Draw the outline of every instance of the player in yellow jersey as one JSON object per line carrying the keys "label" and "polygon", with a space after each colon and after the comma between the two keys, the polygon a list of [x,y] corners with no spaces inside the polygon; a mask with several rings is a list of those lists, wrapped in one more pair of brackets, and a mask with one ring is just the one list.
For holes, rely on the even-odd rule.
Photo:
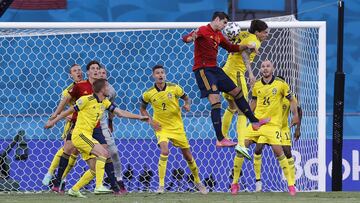
{"label": "player in yellow jersey", "polygon": [[[70,76],[73,80],[73,81],[69,86],[64,89],[61,95],[61,98],[56,111],[55,112],[61,109],[60,111],[65,108],[66,105],[68,104],[64,98],[68,97],[69,95],[68,91],[73,87],[75,83],[80,81],[83,80],[83,74],[81,68],[78,64],[75,64],[70,67]],[[47,173],[44,177],[42,181],[43,185],[49,185],[50,182],[54,175],[55,170],[58,166],[60,161],[60,157],[62,156],[64,150],[62,145],[61,148],[58,150],[53,159]],[[69,159],[69,164],[64,173],[64,176],[68,175],[67,174],[75,163],[77,156],[77,154],[73,154],[72,153],[70,161]],[[66,120],[64,127],[64,130],[61,137],[63,139],[65,139],[68,132],[70,128],[71,123],[70,120]],[[72,100],[69,105],[72,105],[76,102]],[[53,119],[57,116],[51,115],[50,119]]]}
{"label": "player in yellow jersey", "polygon": [[[248,71],[251,86],[253,86],[256,80],[251,67],[251,63],[252,63],[262,42],[268,37],[269,30],[267,24],[261,20],[252,20],[251,25],[248,31],[240,32],[240,27],[235,23],[229,23],[225,29],[225,31],[228,37],[233,43],[241,45],[255,45],[255,49],[249,49],[241,52],[229,53],[226,64],[223,68],[224,71],[237,86],[241,87],[244,97],[248,100],[248,90],[244,72]],[[246,128],[247,118],[242,112],[238,110],[232,96],[226,93],[222,93],[228,104],[228,108],[226,109],[222,119],[222,131],[225,137],[229,139],[229,129],[235,112],[238,112],[237,125],[236,124],[238,139],[238,144],[235,148],[239,153],[243,154],[246,158],[251,159],[247,149],[244,146],[244,137],[246,133]]]}
{"label": "player in yellow jersey", "polygon": [[76,111],[78,112],[77,121],[73,130],[71,139],[74,145],[81,153],[82,157],[88,164],[90,169],[84,173],[84,174],[80,179],[69,191],[69,195],[77,197],[86,197],[81,194],[79,190],[88,183],[96,176],[96,186],[94,192],[96,194],[102,194],[109,193],[112,191],[103,186],[103,180],[105,169],[104,170],[106,158],[109,158],[109,153],[98,141],[93,138],[93,131],[106,109],[118,116],[122,117],[147,121],[149,117],[133,114],[127,111],[121,110],[109,101],[106,97],[108,90],[107,80],[103,79],[98,79],[93,84],[93,90],[94,94],[80,97],[74,106],[63,112],[54,119],[47,122],[44,128],[51,128],[60,120]]}
{"label": "player in yellow jersey", "polygon": [[[155,86],[143,93],[140,111],[142,115],[149,116],[150,120],[150,125],[154,128],[155,132],[161,152],[158,167],[159,165],[159,187],[156,193],[164,193],[164,182],[168,157],[169,153],[168,142],[171,141],[175,147],[179,147],[181,150],[185,159],[186,160],[194,178],[196,188],[203,194],[207,194],[207,188],[201,183],[198,172],[198,168],[194,159],[191,153],[189,144],[184,129],[183,121],[181,115],[181,109],[179,105],[179,98],[183,99],[185,102],[183,109],[188,112],[190,111],[190,101],[188,97],[180,86],[173,83],[165,82],[166,76],[164,68],[160,65],[157,65],[152,68],[153,73],[152,75],[155,81]],[[149,103],[152,107],[154,112],[152,119],[146,109]]]}
{"label": "player in yellow jersey", "polygon": [[[289,99],[283,98],[282,107],[283,114],[282,123],[281,135],[282,143],[282,147],[285,155],[288,161],[290,172],[290,177],[295,183],[295,169],[294,160],[292,156],[291,149],[292,141],[291,137],[289,121],[290,108],[290,104]],[[254,159],[254,165],[256,181],[255,186],[256,184],[256,192],[260,192],[262,190],[261,173],[262,156],[261,156],[263,148],[265,144],[260,141],[257,142],[255,149],[255,153],[256,159]],[[300,134],[300,130],[302,115],[302,110],[297,101],[296,97],[293,96],[297,104],[298,113],[299,117],[299,121],[296,126],[294,134],[295,141],[299,140]],[[286,80],[280,76],[277,76],[283,80]]]}
{"label": "player in yellow jersey", "polygon": [[[283,115],[281,110],[284,97],[290,101],[290,109],[293,115],[292,125],[298,124],[299,120],[296,101],[291,92],[289,85],[283,80],[273,75],[274,69],[273,65],[270,61],[266,60],[261,63],[260,71],[262,75],[261,79],[255,82],[252,92],[252,99],[250,105],[252,109],[255,109],[254,113],[258,117],[271,117],[270,122],[263,126],[257,131],[248,128],[248,132],[245,137],[245,146],[248,147],[253,143],[266,143],[270,145],[283,171],[287,181],[290,195],[295,195],[296,191],[294,186],[295,182],[290,178],[289,165],[283,151],[281,140],[281,134]],[[236,194],[239,189],[238,180],[240,175],[240,171],[234,173],[234,179],[231,188],[231,193]],[[245,157],[238,152],[235,158],[234,168],[241,168]]]}

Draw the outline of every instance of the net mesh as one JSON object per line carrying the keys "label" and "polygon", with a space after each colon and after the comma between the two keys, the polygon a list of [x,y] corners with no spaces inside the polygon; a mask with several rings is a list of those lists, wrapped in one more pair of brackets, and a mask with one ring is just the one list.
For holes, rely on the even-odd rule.
{"label": "net mesh", "polygon": [[[192,100],[191,112],[183,114],[184,124],[194,157],[199,167],[200,176],[206,186],[212,191],[229,192],[232,175],[234,149],[227,148],[215,149],[215,134],[212,129],[208,101],[199,99],[199,92],[191,69],[193,62],[193,46],[185,44],[180,40],[182,35],[187,34],[191,29],[109,30],[53,29],[0,29],[0,101],[0,190],[31,191],[49,190],[49,186],[43,186],[41,181],[49,166],[53,156],[63,143],[60,137],[63,127],[63,122],[51,130],[44,130],[43,125],[58,103],[62,90],[72,82],[68,76],[67,70],[70,65],[76,63],[83,66],[91,60],[98,60],[107,68],[110,82],[118,93],[116,102],[120,108],[139,113],[139,98],[145,90],[153,85],[151,78],[151,67],[157,64],[163,64],[167,69],[167,80],[181,85]],[[294,142],[293,149],[297,171],[297,189],[304,191],[318,190],[318,181],[309,175],[318,176],[317,164],[306,167],[308,162],[317,158],[318,150],[317,144],[318,136],[317,127],[318,93],[318,28],[275,28],[270,31],[269,40],[263,43],[260,52],[260,56],[255,58],[254,65],[255,73],[259,79],[258,69],[262,59],[269,59],[275,63],[276,74],[284,76],[296,93],[303,109],[302,137],[298,142]],[[156,144],[156,139],[153,132],[147,124],[129,120],[115,118],[114,123],[114,134],[121,158],[125,183],[129,191],[155,190],[158,185],[157,166],[160,152]],[[194,185],[186,162],[183,158],[179,149],[170,146],[170,153],[165,181],[168,191],[194,191]],[[283,191],[287,189],[281,170],[269,147],[265,147],[263,154],[262,179],[265,191]],[[245,161],[240,183],[242,190],[254,191],[255,178],[251,161]],[[67,188],[73,185],[88,168],[83,161],[79,161],[67,178]],[[219,64],[224,64],[228,54],[221,49],[218,59]],[[230,136],[236,139],[235,125],[231,126]],[[94,184],[89,184],[87,188],[92,189]]]}

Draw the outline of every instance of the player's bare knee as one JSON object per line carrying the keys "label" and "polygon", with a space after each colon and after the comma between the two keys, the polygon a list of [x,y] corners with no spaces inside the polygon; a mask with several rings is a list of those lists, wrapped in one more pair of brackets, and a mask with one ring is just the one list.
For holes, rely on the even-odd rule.
{"label": "player's bare knee", "polygon": [[72,154],[74,150],[74,147],[72,143],[70,142],[66,142],[64,146],[64,153],[68,154]]}
{"label": "player's bare knee", "polygon": [[193,158],[190,150],[188,149],[182,149],[182,152],[184,157],[186,161],[192,161]]}
{"label": "player's bare knee", "polygon": [[219,103],[220,101],[220,95],[218,94],[209,94],[208,99],[211,104]]}
{"label": "player's bare knee", "polygon": [[242,90],[238,87],[235,88],[229,92],[227,93],[234,97],[237,96],[240,92]]}
{"label": "player's bare knee", "polygon": [[285,147],[283,147],[283,151],[285,156],[287,157],[285,158],[289,158],[288,159],[292,157],[291,148],[292,147],[287,146]]}

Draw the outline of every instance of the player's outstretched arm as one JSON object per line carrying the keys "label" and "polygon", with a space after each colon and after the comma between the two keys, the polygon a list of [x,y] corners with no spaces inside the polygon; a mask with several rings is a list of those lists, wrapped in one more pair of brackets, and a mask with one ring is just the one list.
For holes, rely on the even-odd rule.
{"label": "player's outstretched arm", "polygon": [[140,107],[140,111],[141,115],[146,116],[148,116],[149,120],[149,123],[154,130],[157,131],[161,130],[161,127],[159,123],[153,120],[151,116],[146,109],[148,104],[143,101],[142,102]]}
{"label": "player's outstretched arm", "polygon": [[299,117],[298,110],[297,106],[298,108],[298,103],[295,97],[293,96],[292,96],[289,98],[290,102],[290,109],[293,115],[292,121],[291,123],[291,127],[298,124],[299,122]]}
{"label": "player's outstretched arm", "polygon": [[294,136],[296,142],[300,137],[301,135],[300,126],[301,128],[302,113],[302,108],[298,105],[297,107],[299,120],[298,125],[297,123],[295,131]]}
{"label": "player's outstretched arm", "polygon": [[189,97],[185,94],[180,98],[183,99],[185,103],[182,107],[186,112],[190,112],[191,108],[191,101]]}
{"label": "player's outstretched arm", "polygon": [[241,53],[243,61],[249,74],[250,84],[252,88],[255,83],[256,81],[256,79],[254,75],[252,70],[250,61],[248,53],[245,51],[244,51]]}
{"label": "player's outstretched arm", "polygon": [[56,118],[57,116],[58,115],[64,110],[66,105],[70,103],[71,99],[72,98],[67,96],[63,98],[62,98],[57,107],[55,111],[53,112],[55,113],[52,113],[49,119],[50,120],[52,120]]}
{"label": "player's outstretched arm", "polygon": [[66,117],[70,115],[75,112],[75,111],[74,107],[70,107],[70,108],[65,111],[64,111],[57,115],[54,119],[50,120],[48,120],[44,127],[44,128],[49,129],[47,128],[52,128],[57,122]]}
{"label": "player's outstretched arm", "polygon": [[252,98],[250,103],[250,107],[253,112],[255,111],[256,107],[256,101],[257,103],[256,98]]}
{"label": "player's outstretched arm", "polygon": [[199,29],[195,29],[197,30],[194,30],[188,34],[183,36],[182,39],[185,43],[189,43],[195,41],[198,36],[198,33]]}
{"label": "player's outstretched arm", "polygon": [[113,112],[113,113],[119,117],[122,117],[131,119],[135,119],[143,121],[148,121],[149,119],[149,117],[148,116],[144,116],[136,114],[134,114],[130,112],[123,110],[120,109],[116,107]]}

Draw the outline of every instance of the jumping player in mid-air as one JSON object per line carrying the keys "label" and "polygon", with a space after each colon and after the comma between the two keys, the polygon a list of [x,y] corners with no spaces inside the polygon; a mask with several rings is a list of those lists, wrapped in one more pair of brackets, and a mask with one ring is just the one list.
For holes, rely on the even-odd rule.
{"label": "jumping player in mid-air", "polygon": [[194,62],[193,71],[195,75],[198,86],[201,92],[201,98],[207,97],[211,105],[211,118],[216,134],[217,140],[216,145],[219,147],[227,147],[234,146],[237,144],[225,138],[222,132],[221,109],[220,97],[219,92],[226,92],[232,96],[239,110],[243,112],[250,121],[253,128],[257,130],[263,125],[269,122],[270,118],[265,118],[260,120],[255,117],[244,97],[241,87],[237,87],[231,79],[226,75],[222,69],[217,66],[218,45],[231,52],[240,52],[249,49],[254,49],[255,45],[236,45],[232,44],[222,35],[221,30],[223,30],[229,20],[229,16],[223,12],[216,12],[213,14],[212,21],[206,26],[202,26],[196,30],[182,37],[185,43],[195,42],[194,55]]}
{"label": "jumping player in mid-air", "polygon": [[[245,73],[247,70],[249,77],[251,86],[253,86],[256,80],[252,70],[251,65],[256,55],[256,50],[260,48],[261,44],[268,36],[268,26],[263,20],[252,20],[249,30],[240,32],[240,26],[234,22],[229,23],[225,29],[225,32],[229,40],[235,44],[244,45],[255,45],[255,50],[246,50],[241,52],[229,53],[225,66],[223,68],[224,71],[238,87],[241,87],[245,99],[248,99],[248,89],[245,77]],[[229,138],[228,134],[232,119],[235,113],[238,112],[236,129],[238,138],[238,144],[235,149],[242,152],[248,160],[252,157],[248,154],[248,149],[244,147],[244,138],[246,134],[247,124],[247,118],[242,112],[237,110],[236,104],[233,97],[227,93],[223,93],[223,96],[226,100],[228,104],[222,119],[222,131],[225,137]]]}

